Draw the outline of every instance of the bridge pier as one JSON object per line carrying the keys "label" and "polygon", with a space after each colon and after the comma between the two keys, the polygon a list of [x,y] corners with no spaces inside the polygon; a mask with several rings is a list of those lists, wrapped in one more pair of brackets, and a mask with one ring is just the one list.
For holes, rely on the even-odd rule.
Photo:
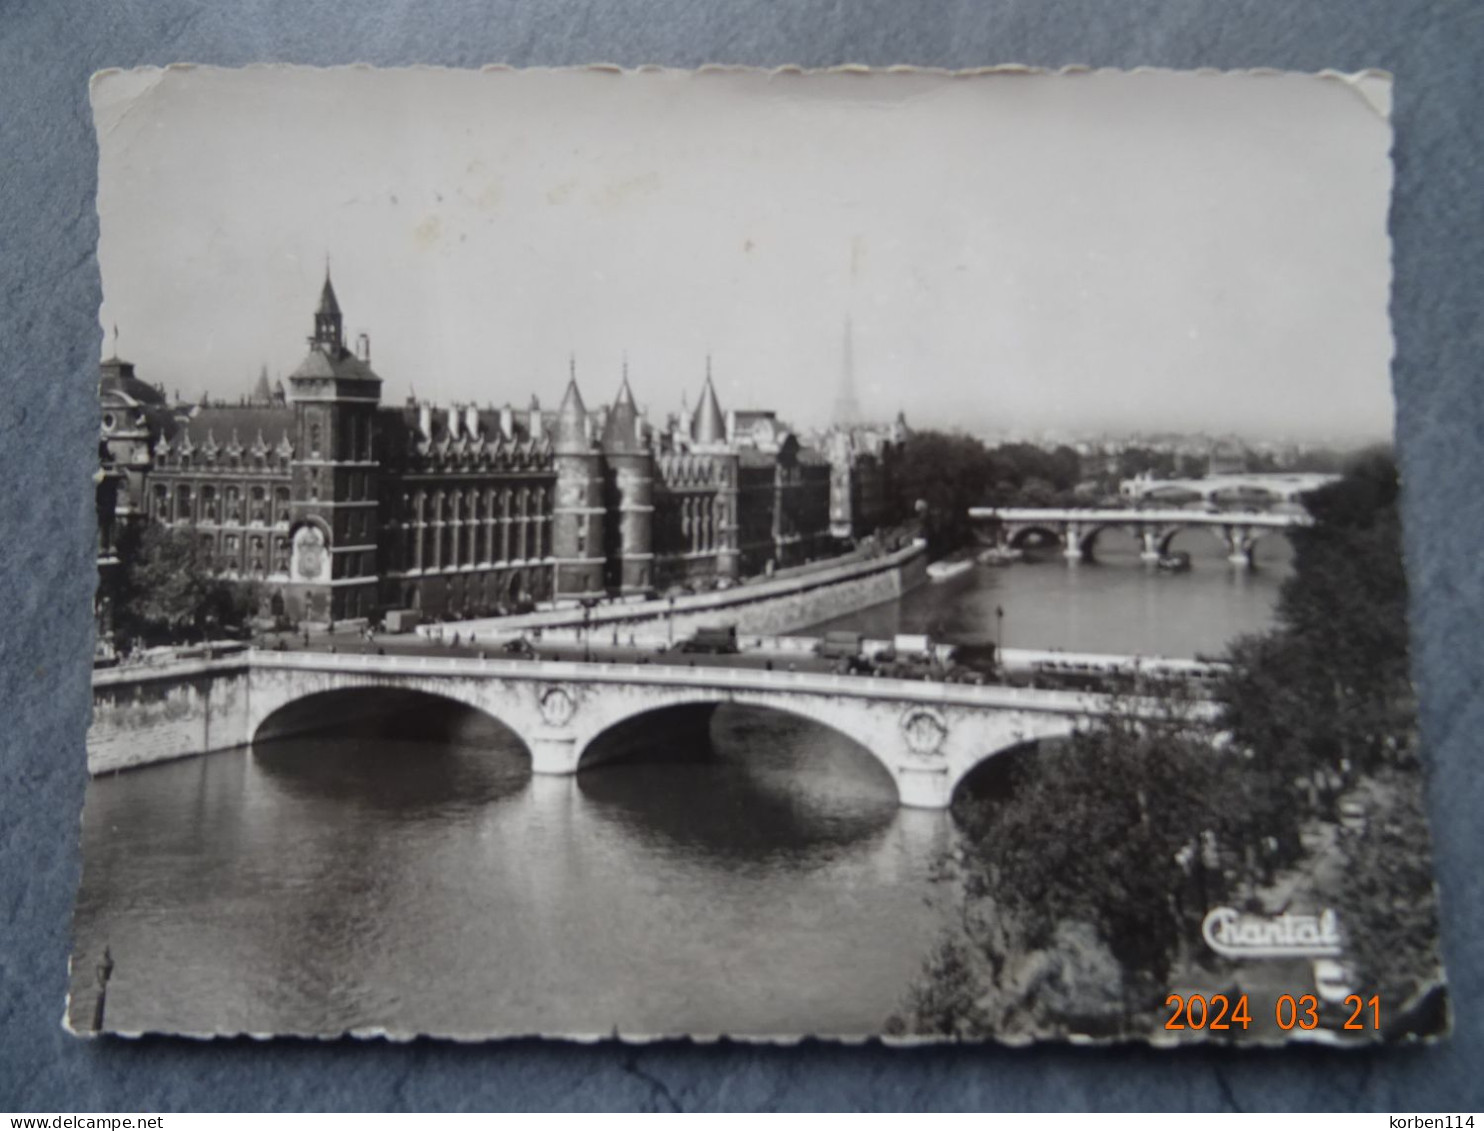
{"label": "bridge pier", "polygon": [[1082,543],[1080,527],[1075,523],[1069,523],[1065,527],[1063,536],[1064,540],[1063,556],[1069,564],[1076,564],[1084,559],[1084,548]]}
{"label": "bridge pier", "polygon": [[1141,546],[1140,557],[1143,562],[1157,562],[1163,557],[1160,546],[1161,538],[1160,532],[1151,530],[1143,530],[1138,533]]}
{"label": "bridge pier", "polygon": [[952,788],[947,767],[926,767],[896,766],[892,771],[898,791],[899,803],[905,807],[921,809],[941,810],[949,807],[952,799]]}
{"label": "bridge pier", "polygon": [[542,775],[572,775],[577,773],[579,754],[576,735],[546,730],[531,736],[528,741],[532,762],[532,773]]}
{"label": "bridge pier", "polygon": [[1240,568],[1246,568],[1252,566],[1252,551],[1256,540],[1251,528],[1243,526],[1239,527],[1225,527],[1222,532],[1228,551],[1228,562]]}

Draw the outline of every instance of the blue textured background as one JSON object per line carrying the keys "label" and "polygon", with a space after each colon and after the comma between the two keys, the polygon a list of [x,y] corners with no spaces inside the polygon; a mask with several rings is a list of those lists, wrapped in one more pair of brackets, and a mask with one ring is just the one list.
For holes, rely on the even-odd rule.
{"label": "blue textured background", "polygon": [[[1484,7],[1475,0],[1124,0],[1016,0],[1002,3],[713,0],[461,2],[301,0],[204,5],[175,0],[0,0],[0,523],[0,1109],[435,1108],[627,1107],[684,1108],[1284,1108],[1453,1110],[1484,1107],[1483,937],[1484,775],[1475,771],[1484,709],[1478,676],[1484,665],[1484,492],[1481,486],[1484,238]],[[1395,371],[1415,641],[1456,1023],[1453,1041],[1439,1047],[1341,1055],[1312,1050],[1230,1053],[975,1048],[908,1052],[809,1044],[796,1048],[443,1043],[78,1041],[61,1030],[88,707],[99,288],[94,204],[96,157],[85,84],[93,69],[180,61],[410,64],[780,64],[1067,65],[1390,70],[1396,74]]]}

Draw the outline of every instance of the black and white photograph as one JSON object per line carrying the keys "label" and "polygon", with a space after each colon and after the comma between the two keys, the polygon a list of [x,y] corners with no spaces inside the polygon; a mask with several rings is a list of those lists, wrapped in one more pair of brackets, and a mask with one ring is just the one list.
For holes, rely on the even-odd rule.
{"label": "black and white photograph", "polygon": [[1391,379],[1391,78],[1385,74],[1065,70],[174,67],[99,72],[90,89],[98,145],[99,311],[96,648],[66,1028],[79,1036],[126,1035],[880,1041],[1365,1046],[1433,1039],[1449,1031],[1407,614]]}

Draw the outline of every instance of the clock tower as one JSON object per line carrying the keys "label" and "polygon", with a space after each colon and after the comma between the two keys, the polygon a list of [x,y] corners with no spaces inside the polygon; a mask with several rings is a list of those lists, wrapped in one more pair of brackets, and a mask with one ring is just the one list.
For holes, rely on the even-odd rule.
{"label": "clock tower", "polygon": [[342,313],[327,269],[306,357],[289,379],[289,396],[294,409],[290,583],[284,596],[291,614],[310,624],[363,620],[378,608],[379,573],[377,560],[379,477],[375,429],[382,382],[370,367],[370,337],[361,334],[354,352],[345,345]]}

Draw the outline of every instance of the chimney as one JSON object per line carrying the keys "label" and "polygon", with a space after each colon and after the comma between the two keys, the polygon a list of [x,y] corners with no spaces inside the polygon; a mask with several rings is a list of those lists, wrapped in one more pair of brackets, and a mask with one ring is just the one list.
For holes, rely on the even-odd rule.
{"label": "chimney", "polygon": [[478,438],[480,429],[477,406],[472,403],[465,408],[465,429],[471,440]]}
{"label": "chimney", "polygon": [[499,416],[499,423],[500,431],[505,440],[512,440],[514,436],[514,414],[511,406],[507,405],[500,409]]}
{"label": "chimney", "polygon": [[530,436],[534,440],[543,439],[544,433],[542,414],[538,404],[533,403],[530,410],[529,425]]}
{"label": "chimney", "polygon": [[368,333],[362,332],[357,337],[356,355],[363,363],[370,364],[371,359],[370,338]]}
{"label": "chimney", "polygon": [[431,439],[432,422],[431,417],[431,406],[425,403],[418,405],[418,429],[424,439]]}

